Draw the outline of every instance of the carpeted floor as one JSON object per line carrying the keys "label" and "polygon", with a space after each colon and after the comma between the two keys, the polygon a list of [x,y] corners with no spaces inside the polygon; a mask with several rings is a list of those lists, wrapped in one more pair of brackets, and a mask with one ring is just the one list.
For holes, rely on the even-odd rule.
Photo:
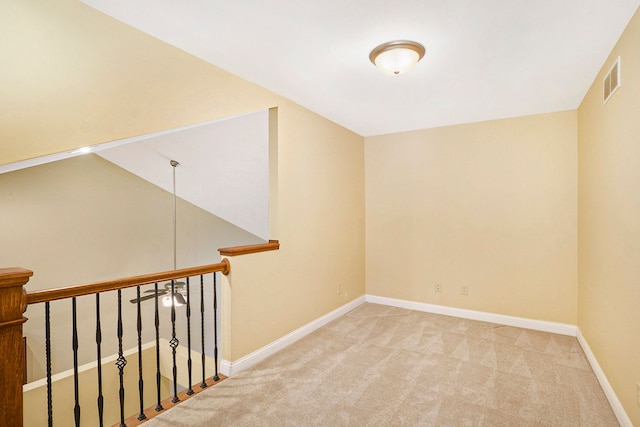
{"label": "carpeted floor", "polygon": [[372,304],[364,304],[259,364],[231,378],[145,423],[145,427],[176,426],[529,426],[619,426],[576,338]]}

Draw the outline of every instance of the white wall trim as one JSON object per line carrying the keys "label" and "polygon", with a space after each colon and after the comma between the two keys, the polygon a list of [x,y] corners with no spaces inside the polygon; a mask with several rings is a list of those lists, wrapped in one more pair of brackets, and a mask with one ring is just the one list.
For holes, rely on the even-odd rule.
{"label": "white wall trim", "polygon": [[577,334],[577,338],[604,392],[621,427],[634,427],[612,387],[608,381],[604,372],[601,368],[595,356],[591,350],[586,340],[578,328]]}
{"label": "white wall trim", "polygon": [[[47,385],[47,379],[46,377],[28,383],[23,385],[23,392],[27,392]],[[51,376],[51,381],[56,382],[74,375],[74,369],[68,369],[68,370],[60,372]],[[78,367],[78,373],[82,373],[92,369],[96,369],[98,364],[97,360],[89,362]],[[101,358],[101,364],[103,366],[112,364],[118,359],[118,354],[117,353]],[[139,354],[137,346],[123,351],[123,355],[125,358],[131,356]],[[154,341],[143,344],[141,348],[143,352],[151,348],[155,348],[155,341]]]}
{"label": "white wall trim", "polygon": [[81,151],[80,147],[65,151],[51,154],[29,159],[18,161],[0,166],[0,174],[40,165],[73,157],[80,156],[89,152],[94,153],[127,144],[166,135],[177,132],[191,129],[252,114],[254,112],[250,112],[231,117],[227,117],[208,121],[150,133],[121,139],[97,144],[86,147],[87,151]]}
{"label": "white wall trim", "polygon": [[450,307],[377,296],[366,295],[366,302],[386,305],[420,311],[494,323],[577,337],[580,344],[614,412],[621,427],[633,427],[631,421],[597,361],[586,340],[577,326],[567,324],[530,319]]}
{"label": "white wall trim", "polygon": [[258,363],[316,330],[334,320],[340,317],[359,306],[365,302],[365,295],[354,300],[323,316],[309,323],[265,346],[233,362],[222,359],[220,363],[220,370],[223,375],[230,377]]}
{"label": "white wall trim", "polygon": [[386,305],[419,311],[445,315],[468,319],[488,322],[517,327],[571,336],[577,336],[577,327],[573,325],[511,316],[471,310],[417,302],[370,295],[366,295],[366,302]]}
{"label": "white wall trim", "polygon": [[365,302],[385,305],[425,312],[482,321],[576,337],[584,352],[619,422],[622,427],[633,427],[631,421],[606,377],[597,360],[577,326],[562,323],[523,318],[491,313],[430,304],[390,298],[371,295],[365,295],[307,324],[285,336],[233,362],[221,359],[220,367],[221,373],[229,377],[256,364],[321,327],[354,309]]}

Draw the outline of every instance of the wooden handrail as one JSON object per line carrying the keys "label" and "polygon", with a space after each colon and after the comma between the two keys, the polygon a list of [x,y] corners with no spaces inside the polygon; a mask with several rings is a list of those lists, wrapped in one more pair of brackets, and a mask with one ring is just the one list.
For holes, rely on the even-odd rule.
{"label": "wooden handrail", "polygon": [[[35,291],[27,293],[26,304],[33,304],[87,295],[165,281],[215,272],[221,272],[226,275],[230,273],[230,262],[224,258],[220,263],[150,274],[80,285]],[[271,240],[267,243],[252,245],[239,246],[219,249],[220,254],[224,256],[234,256],[274,250],[278,250],[280,246],[278,240]]]}
{"label": "wooden handrail", "polygon": [[93,294],[132,287],[188,277],[215,272],[221,272],[226,275],[230,273],[230,262],[224,258],[220,263],[150,274],[93,283],[89,284],[42,290],[27,293],[26,300],[27,304],[32,304]]}
{"label": "wooden handrail", "polygon": [[280,245],[278,240],[269,240],[269,242],[267,243],[251,245],[239,246],[218,249],[221,255],[226,256],[232,256],[243,255],[267,251],[278,250]]}
{"label": "wooden handrail", "polygon": [[22,346],[22,325],[27,319],[22,315],[26,309],[26,300],[23,286],[27,283],[34,272],[20,268],[0,268],[0,385],[0,425],[21,427],[23,423],[23,397],[22,392],[24,357]]}

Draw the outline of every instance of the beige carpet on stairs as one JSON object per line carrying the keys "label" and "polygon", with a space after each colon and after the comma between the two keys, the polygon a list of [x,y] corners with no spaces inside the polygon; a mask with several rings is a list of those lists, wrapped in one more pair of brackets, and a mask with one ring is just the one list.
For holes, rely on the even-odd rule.
{"label": "beige carpet on stairs", "polygon": [[373,304],[364,304],[250,369],[246,370],[147,422],[144,427],[177,426],[538,426],[618,426],[615,416],[576,338],[500,325]]}

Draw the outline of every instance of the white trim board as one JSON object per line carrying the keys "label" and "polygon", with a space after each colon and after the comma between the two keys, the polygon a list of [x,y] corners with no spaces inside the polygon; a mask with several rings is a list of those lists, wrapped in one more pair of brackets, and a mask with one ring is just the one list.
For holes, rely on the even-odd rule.
{"label": "white trim board", "polygon": [[267,108],[258,110],[229,117],[225,117],[204,122],[159,131],[141,135],[100,143],[94,145],[74,148],[66,151],[45,155],[38,157],[18,161],[2,165],[0,165],[0,174],[6,173],[52,162],[82,155],[89,153],[94,153],[123,145],[169,134],[181,131],[208,125],[218,122],[226,121],[254,113],[260,111],[267,111]]}
{"label": "white trim board", "polygon": [[576,336],[578,327],[571,325],[509,316],[416,302],[369,295],[365,295],[307,324],[285,336],[233,362],[222,359],[220,363],[220,370],[223,375],[229,377],[256,364],[321,327],[352,310],[365,302],[397,307],[420,311],[494,323],[572,336]]}
{"label": "white trim board", "polygon": [[591,350],[586,340],[578,328],[577,338],[604,392],[621,427],[634,427],[631,421],[618,398],[600,366],[595,356]]}
{"label": "white trim board", "polygon": [[573,325],[504,315],[437,305],[410,301],[370,295],[366,295],[366,302],[391,306],[413,310],[462,318],[481,321],[522,328],[566,335],[575,337],[577,334],[577,327]]}
{"label": "white trim board", "polygon": [[305,325],[271,343],[233,362],[222,359],[220,363],[220,370],[223,375],[229,377],[258,363],[316,330],[361,305],[365,302],[365,297],[361,296],[331,312]]}
{"label": "white trim board", "polygon": [[[23,387],[23,392],[27,392],[39,388],[46,386],[47,380],[46,377],[24,384]],[[51,375],[51,381],[56,382],[74,375],[73,368]],[[78,373],[82,373],[97,368],[98,363],[97,360],[78,366]],[[118,353],[107,356],[101,358],[101,365],[103,366],[110,365],[118,359]],[[125,358],[129,356],[138,355],[138,347],[134,347],[123,351],[123,355]],[[141,348],[143,352],[156,346],[154,341],[143,344]]]}
{"label": "white trim board", "polygon": [[578,327],[573,325],[503,315],[430,304],[370,295],[366,295],[366,302],[379,304],[420,311],[494,323],[511,326],[554,333],[576,337],[584,352],[598,380],[621,427],[634,427],[631,422],[616,394],[608,381],[604,372],[599,365],[586,340],[581,333]]}

